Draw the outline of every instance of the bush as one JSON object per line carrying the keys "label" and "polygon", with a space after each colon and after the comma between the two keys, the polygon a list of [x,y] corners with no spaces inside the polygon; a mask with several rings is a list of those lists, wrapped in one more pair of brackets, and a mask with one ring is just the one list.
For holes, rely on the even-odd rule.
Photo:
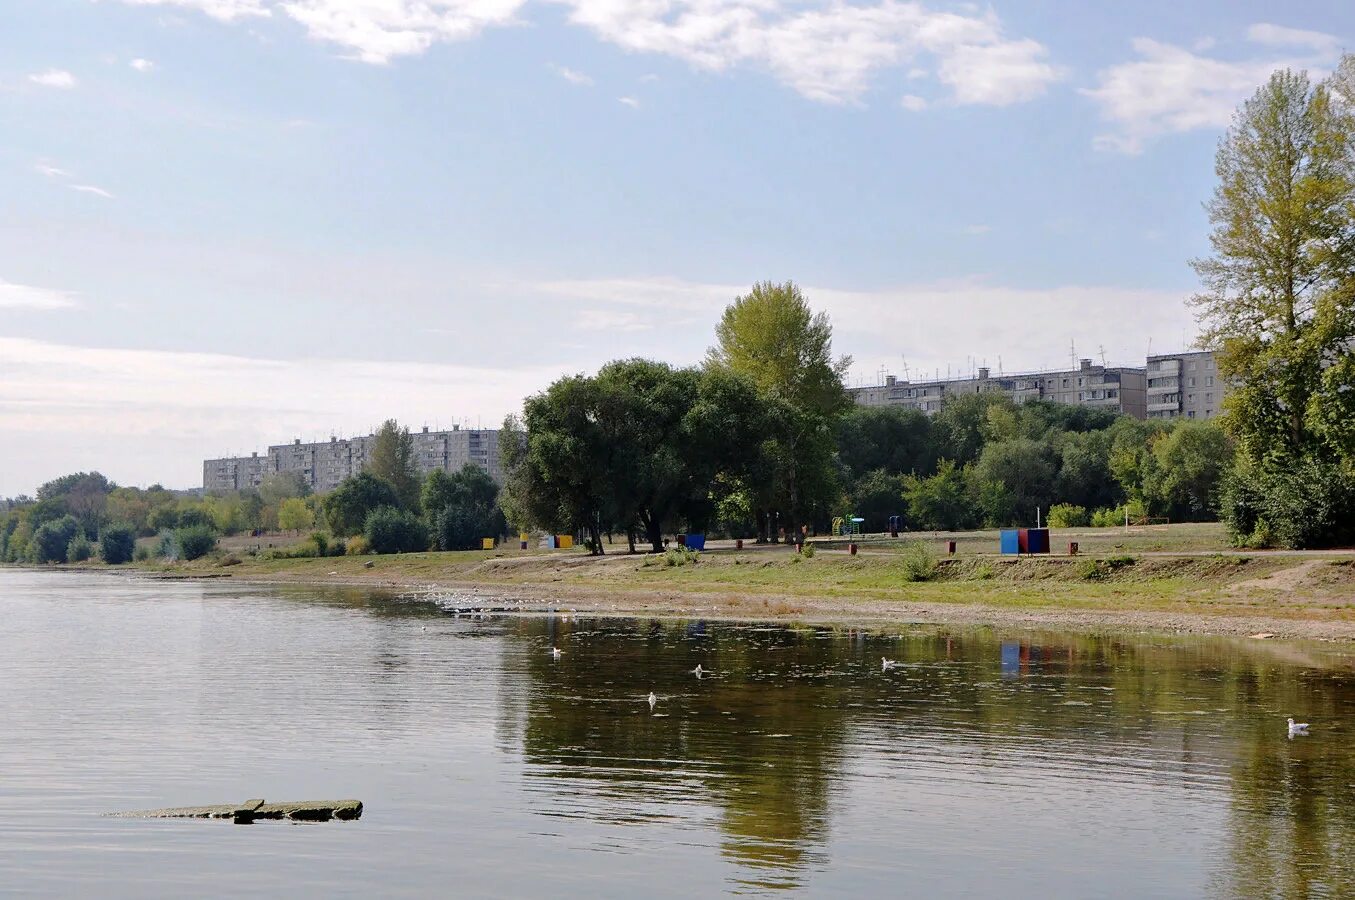
{"label": "bush", "polygon": [[177,529],[174,534],[174,544],[181,558],[188,561],[195,560],[206,555],[216,548],[217,536],[215,532],[210,526],[198,524]]}
{"label": "bush", "polygon": [[1083,507],[1067,503],[1062,503],[1052,506],[1048,511],[1047,524],[1053,528],[1070,528],[1085,527],[1089,521],[1087,510]]}
{"label": "bush", "polygon": [[100,552],[103,559],[108,565],[118,565],[132,561],[136,550],[135,543],[135,532],[129,525],[107,525],[100,535]]}
{"label": "bush", "polygon": [[324,557],[329,555],[329,543],[328,536],[322,532],[313,532],[310,536],[310,540],[315,548],[317,557]]}
{"label": "bush", "polygon": [[67,549],[79,530],[78,522],[69,514],[59,519],[45,523],[34,532],[32,542],[34,560],[39,563],[64,562],[67,557]]}
{"label": "bush", "polygon": [[1229,474],[1222,491],[1221,514],[1235,545],[1258,548],[1272,546],[1297,549],[1339,546],[1355,541],[1355,518],[1349,510],[1355,509],[1355,478],[1336,464],[1306,458],[1284,471],[1262,473],[1243,467]]}
{"label": "bush", "polygon": [[805,558],[813,558],[816,551],[815,546],[811,543],[805,543],[802,548],[801,553]]}
{"label": "bush", "polygon": [[346,543],[345,555],[355,556],[368,555],[371,551],[370,545],[365,536],[361,535],[357,535],[348,539]]}
{"label": "bush", "polygon": [[133,560],[137,562],[144,562],[152,558],[152,553],[149,547],[142,545],[135,548],[133,555]]}
{"label": "bush", "polygon": [[696,564],[699,558],[699,554],[695,551],[680,546],[667,549],[663,556],[665,566],[672,567],[680,567],[689,564]]}
{"label": "bush", "polygon": [[911,541],[904,547],[902,565],[905,580],[911,582],[923,582],[931,580],[936,575],[937,561],[928,548],[922,541]]}
{"label": "bush", "polygon": [[94,545],[82,534],[78,534],[67,545],[65,558],[68,563],[84,562],[90,559],[94,552]]}
{"label": "bush", "polygon": [[156,557],[172,561],[179,559],[179,552],[173,531],[162,531],[159,536],[154,553]]}
{"label": "bush", "polygon": [[1095,511],[1091,516],[1090,523],[1092,527],[1101,528],[1114,527],[1123,523],[1124,519],[1123,513],[1121,508],[1103,508]]}
{"label": "bush", "polygon": [[415,552],[428,549],[428,538],[422,521],[412,513],[390,505],[374,509],[367,517],[364,526],[364,534],[372,552],[380,554]]}

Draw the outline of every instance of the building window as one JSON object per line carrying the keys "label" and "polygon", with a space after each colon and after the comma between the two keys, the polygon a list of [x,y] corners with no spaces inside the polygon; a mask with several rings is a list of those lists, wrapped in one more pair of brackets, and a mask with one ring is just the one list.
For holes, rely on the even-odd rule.
{"label": "building window", "polygon": [[1193,419],[1195,416],[1195,412],[1194,410],[1190,410],[1188,411],[1187,412],[1187,417]]}
{"label": "building window", "polygon": [[1213,386],[1214,382],[1214,376],[1206,376],[1206,386]]}
{"label": "building window", "polygon": [[1193,376],[1188,379],[1188,385],[1186,386],[1192,387],[1196,386],[1196,380]]}

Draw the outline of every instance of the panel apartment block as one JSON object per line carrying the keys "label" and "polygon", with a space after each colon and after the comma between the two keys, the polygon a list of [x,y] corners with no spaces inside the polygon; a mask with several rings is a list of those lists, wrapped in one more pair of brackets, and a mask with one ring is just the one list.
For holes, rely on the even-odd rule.
{"label": "panel apartment block", "polygon": [[887,376],[883,385],[848,389],[856,404],[902,406],[918,409],[929,414],[939,411],[946,400],[960,396],[985,393],[1001,393],[1020,403],[1036,400],[1107,409],[1141,419],[1146,417],[1146,374],[1143,368],[1094,366],[1091,359],[1082,359],[1077,369],[1069,370],[993,376],[988,368],[979,368],[977,377],[919,382],[900,381],[893,376]]}
{"label": "panel apartment block", "polygon": [[[369,435],[348,439],[334,437],[322,442],[306,442],[296,439],[291,443],[269,446],[266,455],[208,460],[204,462],[203,486],[206,491],[231,491],[257,487],[264,477],[276,473],[292,472],[298,474],[317,494],[331,491],[347,478],[363,470],[368,462],[375,436]],[[499,462],[498,431],[491,429],[462,429],[456,426],[450,431],[431,431],[427,427],[412,435],[417,470],[423,475],[437,469],[449,472],[459,471],[466,463],[473,463],[486,470],[496,482],[502,483],[503,475]]]}
{"label": "panel apartment block", "polygon": [[1168,419],[1183,418],[1209,420],[1220,414],[1226,390],[1225,382],[1218,374],[1214,353],[1209,350],[1149,356],[1147,362],[1148,393],[1147,414],[1150,419]]}

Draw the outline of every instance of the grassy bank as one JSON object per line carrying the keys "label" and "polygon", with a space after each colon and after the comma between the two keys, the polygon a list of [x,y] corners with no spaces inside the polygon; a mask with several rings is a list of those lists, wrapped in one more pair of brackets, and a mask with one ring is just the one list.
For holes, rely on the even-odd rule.
{"label": "grassy bank", "polygon": [[[1126,544],[1123,535],[1102,534],[1092,555],[1015,558],[961,551],[955,558],[919,557],[917,550],[887,541],[865,542],[859,556],[821,549],[805,557],[784,546],[717,550],[694,558],[685,554],[588,556],[578,551],[479,551],[307,559],[211,558],[188,563],[145,564],[141,570],[176,577],[220,576],[265,582],[358,585],[405,591],[433,588],[472,589],[487,594],[579,609],[656,614],[710,613],[826,619],[923,618],[982,621],[1012,619],[1057,626],[1069,623],[1236,633],[1263,631],[1355,640],[1355,555],[1194,553],[1180,547],[1212,540],[1207,526],[1183,526]],[[970,533],[960,547],[985,545],[986,535]]]}

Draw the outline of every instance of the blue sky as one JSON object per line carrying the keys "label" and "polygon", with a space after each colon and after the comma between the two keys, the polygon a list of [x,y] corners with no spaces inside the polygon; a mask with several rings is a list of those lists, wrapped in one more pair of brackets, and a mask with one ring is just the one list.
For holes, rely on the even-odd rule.
{"label": "blue sky", "polygon": [[4,0],[0,5],[0,440],[0,495],[19,493],[67,470],[97,467],[123,483],[197,484],[201,459],[290,439],[361,432],[391,414],[410,424],[495,423],[555,377],[633,354],[696,362],[725,303],[756,279],[795,280],[834,318],[837,350],[855,357],[854,380],[987,365],[1013,371],[1065,364],[1071,351],[1127,365],[1194,340],[1184,300],[1196,286],[1187,260],[1208,251],[1203,202],[1213,188],[1212,153],[1232,110],[1277,66],[1325,73],[1355,39],[1355,10],[1341,2],[940,3],[753,0]]}

